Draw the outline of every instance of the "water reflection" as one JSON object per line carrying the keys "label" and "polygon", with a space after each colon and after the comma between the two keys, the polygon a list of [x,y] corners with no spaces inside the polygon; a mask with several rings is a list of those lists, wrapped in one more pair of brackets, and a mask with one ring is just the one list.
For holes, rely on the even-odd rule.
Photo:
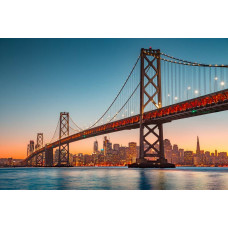
{"label": "water reflection", "polygon": [[102,190],[164,190],[179,189],[183,190],[202,189],[204,190],[209,189],[228,189],[228,168],[192,168],[162,169],[129,169],[125,167],[116,167],[108,168],[102,167],[98,168],[92,167],[75,167],[73,168],[8,168],[0,169],[0,189],[44,189],[63,190],[67,189]]}

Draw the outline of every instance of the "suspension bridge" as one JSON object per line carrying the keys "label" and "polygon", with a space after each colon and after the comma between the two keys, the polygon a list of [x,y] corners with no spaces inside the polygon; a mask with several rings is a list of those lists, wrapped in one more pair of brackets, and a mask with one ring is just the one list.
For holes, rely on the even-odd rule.
{"label": "suspension bridge", "polygon": [[168,163],[164,155],[163,134],[163,124],[171,121],[228,110],[228,65],[220,64],[209,64],[193,62],[174,57],[164,53],[157,49],[148,48],[150,49],[142,49],[131,71],[119,92],[111,104],[99,119],[85,129],[80,128],[72,119],[67,111],[60,113],[60,117],[55,131],[50,143],[44,145],[43,133],[37,133],[36,145],[29,144],[27,150],[27,156],[20,164],[24,166],[53,166],[53,148],[59,149],[57,166],[69,166],[69,144],[73,142],[104,134],[120,131],[138,128],[140,133],[139,150],[138,158],[135,164],[128,165],[131,167],[159,167],[163,168],[176,166]]}

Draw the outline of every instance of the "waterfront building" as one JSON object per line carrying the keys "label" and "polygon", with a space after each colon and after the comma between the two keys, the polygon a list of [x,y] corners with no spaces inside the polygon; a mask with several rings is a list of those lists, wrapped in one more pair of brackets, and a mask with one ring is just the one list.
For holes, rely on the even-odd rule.
{"label": "waterfront building", "polygon": [[83,153],[78,153],[76,157],[76,166],[83,166],[84,164],[84,158]]}
{"label": "waterfront building", "polygon": [[84,157],[83,161],[83,165],[86,166],[91,166],[92,164],[92,155],[87,154],[84,154],[83,158]]}
{"label": "waterfront building", "polygon": [[187,165],[192,166],[194,164],[193,155],[193,151],[184,151],[184,165]]}
{"label": "waterfront building", "polygon": [[135,142],[130,142],[129,145],[129,149],[127,151],[127,160],[129,163],[130,164],[134,163],[135,161],[136,163],[137,153],[137,143]]}

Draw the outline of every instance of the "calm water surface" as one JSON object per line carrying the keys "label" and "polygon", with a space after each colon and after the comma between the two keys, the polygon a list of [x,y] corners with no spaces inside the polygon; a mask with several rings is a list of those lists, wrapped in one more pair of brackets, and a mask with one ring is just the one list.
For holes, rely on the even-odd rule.
{"label": "calm water surface", "polygon": [[185,190],[185,189],[189,190],[224,189],[228,190],[228,168],[223,168],[215,167],[211,168],[193,167],[179,167],[175,169],[129,169],[126,167],[113,167],[109,168],[103,167],[73,167],[69,168],[0,168],[0,189],[37,190],[39,189],[44,190],[88,190],[156,190]]}

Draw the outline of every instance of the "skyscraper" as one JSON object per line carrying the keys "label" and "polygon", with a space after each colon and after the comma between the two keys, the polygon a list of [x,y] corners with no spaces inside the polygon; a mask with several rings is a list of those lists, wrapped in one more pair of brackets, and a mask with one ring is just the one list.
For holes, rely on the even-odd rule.
{"label": "skyscraper", "polygon": [[106,162],[106,156],[108,156],[108,153],[109,155],[111,151],[112,153],[112,143],[108,140],[106,136],[105,135],[103,143],[104,157]]}
{"label": "skyscraper", "polygon": [[97,139],[94,143],[94,148],[93,152],[95,153],[98,152],[98,142]]}
{"label": "skyscraper", "polygon": [[200,155],[200,153],[201,155],[200,150],[199,137],[197,135],[197,142],[196,155]]}
{"label": "skyscraper", "polygon": [[126,152],[128,152],[127,155],[127,159],[129,164],[136,162],[137,154],[137,150],[136,146],[137,148],[137,143],[135,142],[129,142],[129,150]]}

